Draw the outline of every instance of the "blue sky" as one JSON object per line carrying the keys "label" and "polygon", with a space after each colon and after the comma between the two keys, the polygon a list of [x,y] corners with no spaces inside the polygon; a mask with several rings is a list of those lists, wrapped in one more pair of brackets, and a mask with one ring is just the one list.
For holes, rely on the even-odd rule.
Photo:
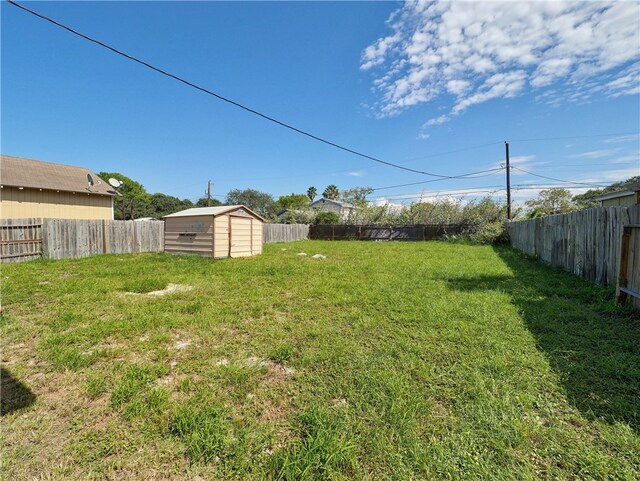
{"label": "blue sky", "polygon": [[[508,139],[514,166],[548,177],[586,183],[619,181],[640,173],[640,47],[638,6],[637,2],[589,3],[532,2],[411,4],[374,2],[323,3],[165,2],[25,2],[27,6],[134,56],[299,128],[370,155],[419,170],[449,175],[500,167]],[[2,2],[2,100],[1,151],[6,154],[87,167],[95,171],[118,171],[140,182],[149,190],[197,200],[211,178],[215,194],[223,196],[231,189],[252,187],[277,196],[333,183],[344,189],[359,186],[383,187],[433,179],[425,176],[380,165],[305,138],[140,66]],[[456,179],[376,191],[371,200],[400,202],[446,196],[504,195],[504,172],[487,177]],[[512,184],[523,187],[559,183],[513,170]],[[518,201],[537,194],[539,190],[528,188],[513,192]],[[539,141],[528,139],[592,136]]]}

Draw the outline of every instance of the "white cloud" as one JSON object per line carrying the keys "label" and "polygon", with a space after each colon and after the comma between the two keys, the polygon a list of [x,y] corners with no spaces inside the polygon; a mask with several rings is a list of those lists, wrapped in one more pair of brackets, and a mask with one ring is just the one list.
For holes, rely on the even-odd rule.
{"label": "white cloud", "polygon": [[603,149],[584,152],[582,153],[569,155],[570,158],[582,158],[595,159],[602,158],[610,156],[618,151],[619,149],[616,148],[612,149]]}
{"label": "white cloud", "polygon": [[[535,155],[528,155],[524,156],[510,156],[510,165],[525,168],[548,163],[549,162],[533,162]],[[501,159],[488,166],[487,169],[494,169],[502,167],[505,167],[505,159]],[[515,169],[512,173],[512,175],[519,175]],[[500,175],[504,175],[504,172],[496,172]]]}
{"label": "white cloud", "polygon": [[631,177],[640,175],[638,167],[633,167],[622,169],[601,171],[594,173],[589,173],[589,177],[581,179],[578,181],[587,183],[594,182],[603,182],[607,183],[623,181]]}
{"label": "white cloud", "polygon": [[447,90],[451,93],[455,95],[461,95],[468,91],[472,84],[471,82],[464,80],[449,80],[446,85]]}
{"label": "white cloud", "polygon": [[[513,189],[511,197],[514,204],[514,207],[518,206],[520,207],[524,206],[524,201],[532,199],[538,197],[541,191],[550,188],[532,188],[534,187],[528,188],[521,188]],[[565,187],[561,185],[556,186],[560,188],[564,188],[570,192],[573,196],[577,195],[582,194],[593,188],[591,187]]]}
{"label": "white cloud", "polygon": [[605,143],[623,143],[634,142],[637,144],[640,138],[640,134],[628,134],[630,135],[625,135],[612,137],[604,140]]}
{"label": "white cloud", "polygon": [[362,171],[351,171],[346,173],[347,176],[360,177],[364,176],[364,172]]}
{"label": "white cloud", "polygon": [[617,164],[636,163],[639,170],[640,168],[640,153],[637,153],[633,155],[627,155],[613,159],[608,162],[610,164]]}
{"label": "white cloud", "polygon": [[379,116],[395,115],[407,108],[429,102],[443,95],[453,96],[454,100],[449,113],[426,121],[424,128],[441,124],[473,106],[493,99],[514,97],[531,90],[540,90],[539,100],[555,105],[568,101],[583,102],[596,94],[614,97],[640,93],[640,44],[637,39],[640,28],[640,3],[619,1],[595,2],[562,2],[558,1],[522,2],[431,2],[413,1],[405,4],[391,15],[388,24],[393,33],[376,41],[362,52],[361,69],[375,72],[374,87],[381,97],[376,111]]}

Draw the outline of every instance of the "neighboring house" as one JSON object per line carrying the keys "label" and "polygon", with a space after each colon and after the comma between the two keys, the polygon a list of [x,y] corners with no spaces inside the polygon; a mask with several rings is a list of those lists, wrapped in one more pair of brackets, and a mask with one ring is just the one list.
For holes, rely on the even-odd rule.
{"label": "neighboring house", "polygon": [[309,206],[313,209],[319,211],[332,212],[336,213],[340,216],[341,220],[346,220],[355,208],[352,204],[336,200],[323,198],[314,202]]}
{"label": "neighboring house", "polygon": [[30,218],[36,217],[45,218],[86,219],[113,219],[113,198],[116,193],[113,188],[89,169],[16,157],[7,155],[0,155],[0,219]]}
{"label": "neighboring house", "polygon": [[635,184],[637,185],[630,186],[623,190],[602,195],[595,198],[594,200],[599,201],[602,207],[619,206],[631,206],[636,204],[640,204],[640,184]]}

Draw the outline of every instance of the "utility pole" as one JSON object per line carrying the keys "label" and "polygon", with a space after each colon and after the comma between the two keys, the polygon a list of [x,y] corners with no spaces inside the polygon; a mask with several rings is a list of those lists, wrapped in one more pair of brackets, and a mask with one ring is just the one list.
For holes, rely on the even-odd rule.
{"label": "utility pole", "polygon": [[207,193],[207,206],[210,207],[211,205],[211,182],[209,179],[206,195]]}
{"label": "utility pole", "polygon": [[510,175],[510,168],[509,147],[509,143],[505,141],[506,157],[506,179],[507,201],[507,216],[508,220],[511,220],[511,198]]}

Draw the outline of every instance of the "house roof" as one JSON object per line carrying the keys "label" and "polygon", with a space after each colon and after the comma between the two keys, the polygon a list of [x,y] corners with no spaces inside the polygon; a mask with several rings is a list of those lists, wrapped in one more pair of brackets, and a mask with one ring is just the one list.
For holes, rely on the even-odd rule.
{"label": "house roof", "polygon": [[243,209],[255,216],[263,221],[265,220],[264,218],[250,209],[243,205],[233,205],[229,206],[220,206],[210,207],[192,208],[188,209],[164,216],[164,218],[195,216],[216,216],[234,211],[234,210]]}
{"label": "house roof", "polygon": [[[102,195],[115,195],[114,189],[106,182],[101,179],[93,172],[87,168],[60,164],[4,155],[0,155],[0,184],[6,186],[76,192],[85,192]],[[91,187],[88,182],[88,174],[92,177],[94,183]]]}
{"label": "house roof", "polygon": [[640,184],[638,184],[629,186],[623,190],[608,193],[594,198],[594,200],[598,201],[602,201],[607,200],[634,195],[638,191],[640,191]]}
{"label": "house roof", "polygon": [[346,202],[331,199],[323,198],[312,203],[311,206],[313,206],[319,203],[332,203],[343,207],[350,208],[354,208],[354,205],[351,204]]}

